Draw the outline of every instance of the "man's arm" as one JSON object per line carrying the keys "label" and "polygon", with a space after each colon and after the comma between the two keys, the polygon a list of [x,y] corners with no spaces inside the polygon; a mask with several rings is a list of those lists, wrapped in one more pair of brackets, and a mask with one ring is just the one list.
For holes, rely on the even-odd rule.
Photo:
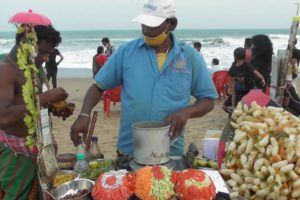
{"label": "man's arm", "polygon": [[58,57],[59,55],[60,59],[57,63],[57,66],[61,63],[64,58],[59,52]]}
{"label": "man's arm", "polygon": [[231,106],[234,108],[236,104],[236,92],[235,87],[236,81],[234,77],[231,77],[229,74],[229,91],[230,89],[232,94],[231,102]]}
{"label": "man's arm", "polygon": [[94,107],[99,101],[103,92],[103,90],[99,88],[96,84],[92,84],[94,85],[91,85],[86,94],[85,99],[84,97],[84,102],[81,111],[81,113],[86,113],[84,114],[90,115],[91,112]]}
{"label": "man's arm", "polygon": [[211,111],[214,107],[214,101],[218,96],[213,82],[210,75],[203,57],[198,54],[195,50],[188,46],[186,49],[188,54],[190,54],[191,66],[192,77],[191,88],[191,95],[197,99],[196,103],[185,108],[180,109],[176,112],[169,115],[165,118],[165,121],[171,124],[170,135],[174,138],[178,137],[182,132],[188,119],[191,118],[200,117],[206,114]]}
{"label": "man's arm", "polygon": [[253,72],[257,78],[258,77],[260,79],[263,86],[265,85],[265,80],[262,74],[256,70],[253,70]]}
{"label": "man's arm", "polygon": [[99,101],[103,92],[103,90],[99,88],[96,84],[92,84],[94,85],[91,85],[86,94],[84,100],[82,108],[80,113],[77,119],[74,123],[71,128],[71,138],[75,146],[77,146],[77,142],[79,138],[79,134],[83,132],[83,137],[84,141],[85,141],[89,126],[91,112],[94,107]]}
{"label": "man's arm", "polygon": [[15,85],[16,73],[6,65],[2,63],[0,66],[0,129],[3,129],[13,125],[18,122],[23,121],[26,111],[27,112],[26,106],[27,105],[23,104],[14,105],[15,95],[14,90],[15,92]]}
{"label": "man's arm", "polygon": [[176,112],[166,117],[165,120],[166,122],[171,124],[170,133],[170,135],[174,138],[178,137],[181,133],[183,130],[185,126],[188,119],[193,118],[201,117],[203,116],[212,110],[213,110],[214,106],[214,100],[208,98],[204,98],[195,102],[195,104],[191,105]]}

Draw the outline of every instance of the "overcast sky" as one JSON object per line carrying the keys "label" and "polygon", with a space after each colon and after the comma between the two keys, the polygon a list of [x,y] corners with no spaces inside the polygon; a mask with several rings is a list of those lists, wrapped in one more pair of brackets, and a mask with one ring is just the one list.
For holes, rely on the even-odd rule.
{"label": "overcast sky", "polygon": [[[47,16],[51,19],[55,27],[59,30],[96,30],[119,29],[140,29],[139,25],[131,22],[132,18],[139,13],[143,4],[144,0],[1,0],[0,13],[0,31],[8,31],[15,30],[14,26],[7,23],[10,17],[14,14],[21,11],[26,11],[29,9]],[[175,0],[177,4],[177,16],[179,23],[177,28],[182,29],[224,29],[241,28],[245,29],[262,28],[289,28],[291,23],[291,19],[296,13],[296,6],[293,4],[296,0]]]}

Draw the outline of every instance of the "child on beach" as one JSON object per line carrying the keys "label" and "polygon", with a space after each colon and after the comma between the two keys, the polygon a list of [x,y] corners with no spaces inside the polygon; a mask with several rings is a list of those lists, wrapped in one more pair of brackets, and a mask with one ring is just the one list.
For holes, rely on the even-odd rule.
{"label": "child on beach", "polygon": [[247,76],[251,73],[252,73],[261,80],[262,84],[266,84],[264,78],[257,70],[250,66],[245,62],[246,52],[244,48],[240,47],[234,50],[234,61],[231,66],[228,73],[229,77],[229,84],[228,86],[229,94],[223,105],[223,110],[226,112],[231,113],[237,104],[242,98],[245,95],[249,92],[248,84],[250,84],[246,82],[248,81]]}

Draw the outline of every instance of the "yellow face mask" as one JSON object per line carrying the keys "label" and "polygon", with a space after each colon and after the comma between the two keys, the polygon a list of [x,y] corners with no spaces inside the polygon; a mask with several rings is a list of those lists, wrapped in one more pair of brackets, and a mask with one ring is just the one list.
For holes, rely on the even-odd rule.
{"label": "yellow face mask", "polygon": [[164,42],[168,35],[164,32],[166,31],[163,32],[157,36],[153,37],[151,37],[144,35],[144,40],[146,44],[153,47],[157,47],[161,45]]}

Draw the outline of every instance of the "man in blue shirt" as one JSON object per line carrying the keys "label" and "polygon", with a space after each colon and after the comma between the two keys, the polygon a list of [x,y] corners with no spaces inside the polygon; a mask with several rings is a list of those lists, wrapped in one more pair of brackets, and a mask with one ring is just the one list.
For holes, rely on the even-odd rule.
{"label": "man in blue shirt", "polygon": [[[179,42],[171,32],[176,28],[177,24],[175,4],[173,0],[152,0],[145,3],[142,14],[138,15],[133,21],[141,23],[143,36],[120,47],[97,74],[95,78],[95,83],[89,89],[85,97],[83,106],[78,118],[73,125],[71,129],[71,138],[75,145],[81,132],[86,137],[89,125],[91,109],[96,105],[104,90],[114,88],[120,85],[123,86],[121,95],[122,103],[120,129],[117,148],[119,153],[127,155],[133,155],[132,123],[146,121],[165,121],[171,124],[170,135],[178,140],[171,147],[171,156],[184,154],[184,144],[183,131],[186,123],[189,118],[201,117],[213,109],[214,105],[214,101],[218,96],[203,58],[191,46]],[[190,95],[196,97],[196,102],[190,106]]]}

